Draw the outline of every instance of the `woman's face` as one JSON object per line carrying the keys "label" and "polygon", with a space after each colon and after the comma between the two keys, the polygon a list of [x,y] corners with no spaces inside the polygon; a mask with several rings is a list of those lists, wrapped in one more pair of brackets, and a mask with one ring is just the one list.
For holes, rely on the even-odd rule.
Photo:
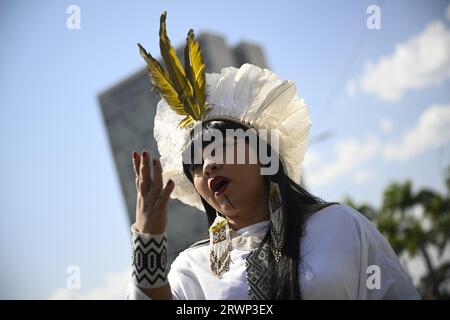
{"label": "woman's face", "polygon": [[[253,212],[258,212],[265,211],[267,199],[267,187],[264,178],[260,171],[260,165],[256,160],[256,154],[253,148],[243,141],[231,143],[231,148],[234,148],[234,158],[231,162],[226,155],[226,150],[230,150],[230,143],[224,148],[222,161],[215,161],[212,157],[204,156],[203,164],[194,166],[192,173],[194,185],[199,194],[217,211],[229,218],[234,219],[243,218]],[[242,157],[242,153],[245,153],[245,158]],[[239,160],[239,154],[241,154],[241,158]]]}

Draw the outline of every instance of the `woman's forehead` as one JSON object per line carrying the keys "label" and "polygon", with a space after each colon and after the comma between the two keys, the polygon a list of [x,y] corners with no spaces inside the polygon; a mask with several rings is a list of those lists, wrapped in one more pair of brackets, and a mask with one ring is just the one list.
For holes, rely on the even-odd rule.
{"label": "woman's forehead", "polygon": [[233,159],[232,154],[236,154],[238,157],[242,155],[243,156],[248,153],[246,144],[250,146],[254,145],[255,147],[250,149],[258,150],[257,146],[258,140],[257,134],[254,129],[230,128],[221,127],[220,129],[212,127],[204,127],[204,128],[193,133],[190,143],[190,147],[186,148],[185,150],[190,153],[190,157],[188,154],[184,155],[186,160],[193,164],[197,164],[197,161],[191,162],[196,158],[200,164],[205,158],[218,157],[225,154]]}
{"label": "woman's forehead", "polygon": [[253,129],[231,128],[225,128],[220,129],[212,127],[208,127],[199,132],[195,132],[191,139],[191,143],[198,143],[203,146],[205,146],[213,142],[219,143],[233,143],[237,141],[246,141],[250,143],[253,141],[255,142],[258,140],[256,131]]}
{"label": "woman's forehead", "polygon": [[209,150],[221,151],[225,151],[228,149],[233,148],[233,149],[237,146],[248,144],[248,142],[241,138],[235,137],[224,137],[219,139],[205,140],[197,140],[191,143],[191,150],[198,153],[204,153]]}

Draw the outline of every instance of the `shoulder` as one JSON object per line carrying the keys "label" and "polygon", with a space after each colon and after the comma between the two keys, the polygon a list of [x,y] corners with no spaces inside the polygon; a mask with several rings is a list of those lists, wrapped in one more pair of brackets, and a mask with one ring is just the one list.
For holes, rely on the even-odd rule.
{"label": "shoulder", "polygon": [[181,268],[185,267],[190,268],[193,264],[195,265],[208,258],[209,252],[209,239],[203,239],[194,243],[184,250],[179,253],[172,264],[171,268]]}
{"label": "shoulder", "polygon": [[327,244],[332,247],[336,244],[339,244],[340,248],[354,248],[363,245],[373,249],[375,245],[378,248],[386,247],[390,247],[385,238],[376,227],[374,223],[357,210],[345,204],[335,204],[320,210],[311,215],[306,222],[305,227],[305,240],[315,242],[313,243]]}
{"label": "shoulder", "polygon": [[172,263],[170,267],[169,278],[171,281],[171,285],[175,283],[179,286],[185,283],[190,283],[197,278],[196,274],[200,271],[201,272],[205,265],[209,266],[208,262],[209,256],[209,242],[202,240],[195,243],[186,249],[179,253]]}
{"label": "shoulder", "polygon": [[344,218],[348,219],[350,218],[354,219],[355,218],[359,219],[362,214],[353,208],[345,204],[337,203],[330,203],[324,207],[323,205],[311,215],[311,219],[326,219],[324,220],[331,219],[339,217],[340,219]]}
{"label": "shoulder", "polygon": [[354,249],[360,245],[363,234],[367,232],[368,224],[372,224],[360,213],[354,209],[344,204],[334,204],[317,211],[308,218],[305,225],[304,246],[311,248],[320,248],[320,251],[333,251],[339,248],[338,253],[344,253],[346,249]]}
{"label": "shoulder", "polygon": [[375,243],[379,246],[389,246],[386,240],[377,228],[374,223],[357,210],[345,204],[335,204],[317,211],[309,217],[306,223],[305,228],[306,233],[310,233],[312,235],[320,235],[330,239],[338,239],[342,241],[347,240],[351,246],[355,246],[355,240],[365,243]]}
{"label": "shoulder", "polygon": [[359,229],[372,224],[365,216],[353,208],[344,204],[338,204],[333,204],[317,211],[309,217],[306,223],[306,230],[315,230],[332,229],[328,231],[336,231],[340,230],[349,231],[351,230],[356,231]]}
{"label": "shoulder", "polygon": [[208,245],[210,240],[209,238],[206,238],[202,239],[196,242],[189,246],[186,250],[197,248],[203,246]]}

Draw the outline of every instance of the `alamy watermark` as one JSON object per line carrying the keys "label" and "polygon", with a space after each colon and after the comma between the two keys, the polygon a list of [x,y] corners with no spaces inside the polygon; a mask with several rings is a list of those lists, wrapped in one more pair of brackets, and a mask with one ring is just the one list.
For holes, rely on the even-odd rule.
{"label": "alamy watermark", "polygon": [[375,5],[371,5],[367,7],[366,13],[369,14],[369,15],[366,21],[366,25],[369,30],[380,29],[381,29],[381,10],[379,6]]}
{"label": "alamy watermark", "polygon": [[77,30],[81,29],[81,10],[79,6],[77,5],[72,5],[74,4],[70,5],[66,8],[66,13],[70,15],[66,18],[66,25],[67,29],[72,30]]}
{"label": "alamy watermark", "polygon": [[66,274],[68,274],[68,276],[66,280],[66,288],[70,290],[80,290],[81,288],[81,270],[80,266],[76,265],[69,265],[66,270]]}
{"label": "alamy watermark", "polygon": [[377,289],[381,289],[381,270],[379,266],[377,265],[369,265],[367,268],[366,272],[368,276],[366,281],[366,285],[369,290]]}
{"label": "alamy watermark", "polygon": [[[225,135],[220,130],[213,128],[207,129],[204,133],[201,126],[195,126],[193,134],[194,140],[191,148],[187,148],[183,154],[183,164],[195,164],[202,165],[207,158],[217,164],[261,164],[261,175],[273,175],[277,173],[279,168],[279,137],[276,130],[261,129],[257,132],[253,129],[226,129]],[[268,145],[270,143],[270,150]]]}

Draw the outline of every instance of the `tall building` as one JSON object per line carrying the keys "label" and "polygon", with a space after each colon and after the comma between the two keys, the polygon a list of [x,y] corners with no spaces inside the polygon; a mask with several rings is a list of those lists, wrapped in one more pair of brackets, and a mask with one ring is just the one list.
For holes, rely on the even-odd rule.
{"label": "tall building", "polygon": [[[134,223],[135,217],[136,194],[134,173],[131,160],[131,154],[133,150],[139,151],[144,148],[149,150],[152,157],[159,157],[156,141],[153,136],[153,122],[156,110],[156,106],[160,98],[159,93],[151,88],[152,86],[144,66],[141,70],[102,92],[98,96],[104,120],[108,133],[111,150],[115,163],[122,191],[126,204],[130,224]],[[197,38],[203,53],[207,73],[220,72],[221,68],[231,66],[238,67],[247,62],[252,63],[261,67],[266,67],[263,50],[260,46],[246,42],[242,42],[233,47],[228,46],[224,38],[218,34],[202,33]],[[168,207],[168,259],[170,263],[177,254],[191,244],[207,235],[207,220],[203,213],[174,199],[170,199]],[[185,45],[178,47],[177,52],[183,62],[182,55]]]}

